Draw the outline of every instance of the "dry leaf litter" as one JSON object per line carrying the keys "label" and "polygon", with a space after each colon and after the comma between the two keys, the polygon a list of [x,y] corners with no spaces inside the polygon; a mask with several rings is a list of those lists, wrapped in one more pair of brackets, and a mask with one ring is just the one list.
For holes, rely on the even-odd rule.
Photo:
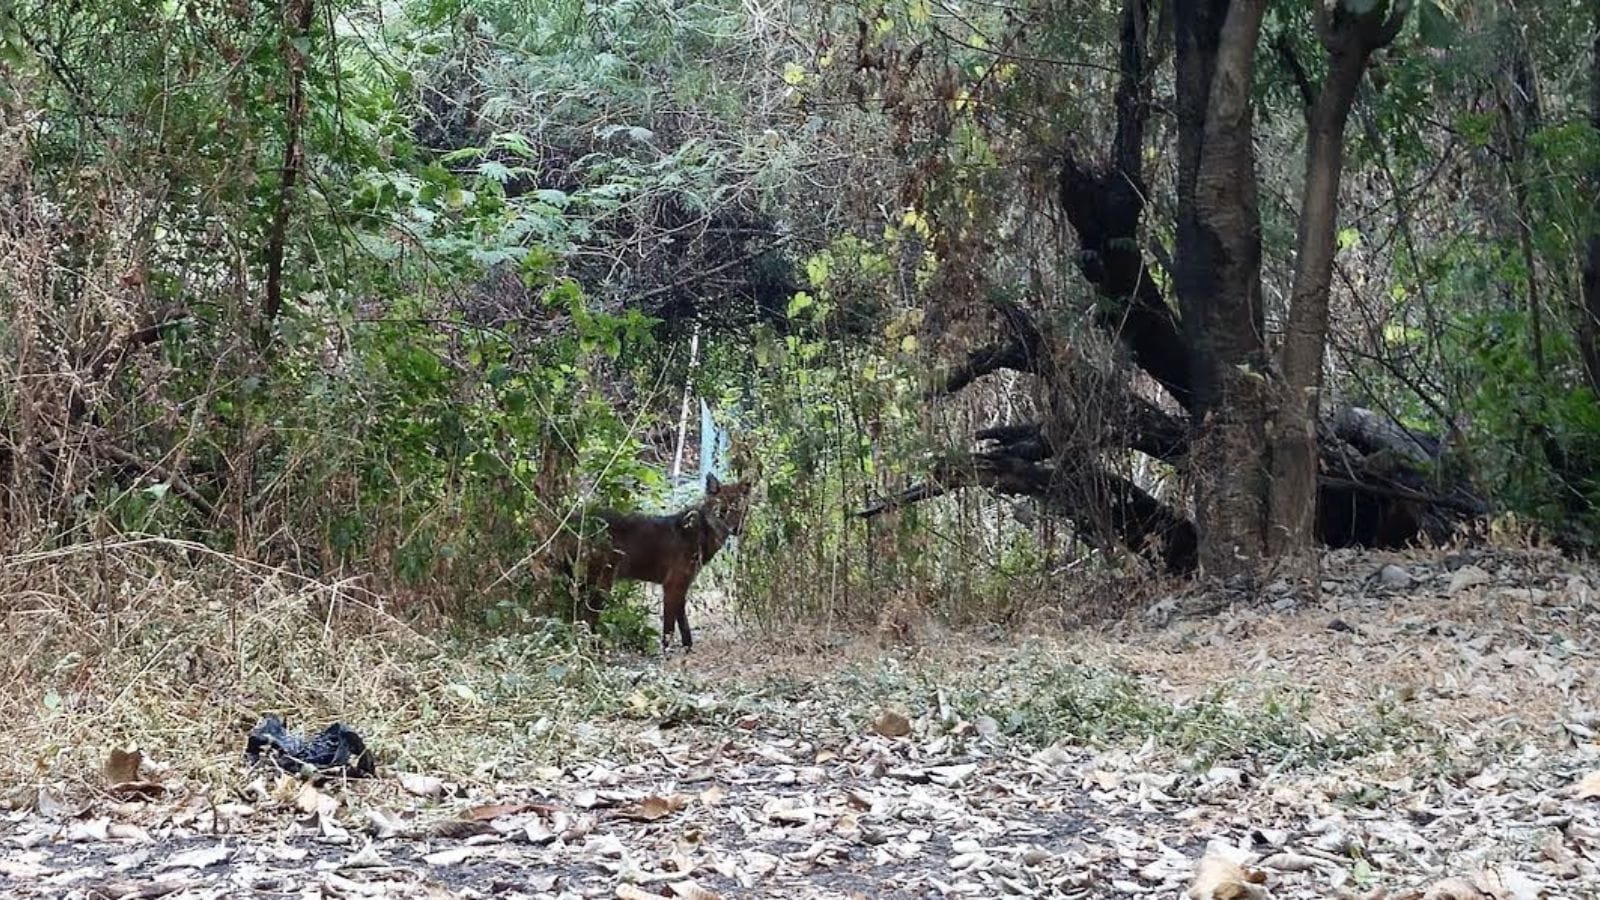
{"label": "dry leaf litter", "polygon": [[[159,762],[160,749],[119,746],[107,752],[102,789],[85,797],[49,783],[26,785],[0,814],[0,895],[31,898],[396,897],[526,898],[1183,897],[1192,900],[1323,897],[1522,900],[1600,897],[1600,714],[1594,670],[1600,609],[1592,578],[1554,557],[1526,553],[1441,556],[1341,554],[1328,558],[1318,598],[1281,583],[1245,604],[1189,610],[1204,598],[1173,596],[1126,623],[1089,634],[1014,639],[1042,651],[1110,667],[1176,704],[1229,685],[1237,704],[1297,689],[1307,701],[1301,728],[1317,736],[1354,731],[1383,710],[1410,724],[1406,739],[1355,744],[1346,758],[1273,761],[1247,744],[1204,762],[1156,733],[1142,739],[1025,741],[992,717],[962,715],[941,699],[842,709],[833,679],[859,646],[816,657],[748,647],[739,633],[712,634],[700,655],[672,663],[713,701],[764,673],[787,677],[788,694],[714,724],[630,719],[596,725],[616,731],[616,752],[497,777],[459,779],[383,768],[375,781],[308,785],[287,775],[252,773],[229,785],[202,784]],[[949,646],[922,653],[930,673],[984,666],[1012,650],[1007,643],[949,636]]]}

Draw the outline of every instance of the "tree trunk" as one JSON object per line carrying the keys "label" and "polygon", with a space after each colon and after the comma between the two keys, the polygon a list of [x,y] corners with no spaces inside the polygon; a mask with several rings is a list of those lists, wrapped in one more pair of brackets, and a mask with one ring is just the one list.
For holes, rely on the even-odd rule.
{"label": "tree trunk", "polygon": [[[1597,333],[1600,329],[1600,167],[1591,172],[1590,193],[1594,199],[1593,214],[1590,219],[1582,282],[1582,307],[1578,334],[1580,350],[1591,389],[1600,396],[1600,348]],[[1591,55],[1589,116],[1591,128],[1600,133],[1600,2],[1592,2],[1593,28]]]}
{"label": "tree trunk", "polygon": [[[1235,0],[1230,5],[1211,0],[1188,1],[1176,5],[1179,58],[1179,210],[1176,283],[1191,352],[1197,434],[1191,450],[1201,569],[1212,576],[1258,575],[1266,558],[1266,422],[1272,406],[1263,336],[1260,272],[1260,231],[1253,149],[1252,66],[1266,0]],[[1190,77],[1209,72],[1209,80],[1194,82]]]}
{"label": "tree trunk", "polygon": [[1529,143],[1539,127],[1541,115],[1537,86],[1527,48],[1519,36],[1515,41],[1509,66],[1509,95],[1504,115],[1508,150],[1505,166],[1512,195],[1517,238],[1526,271],[1525,294],[1529,333],[1529,347],[1536,373],[1542,378],[1546,369],[1536,253],[1533,243],[1532,217],[1528,191],[1530,176],[1527,163]]}
{"label": "tree trunk", "polygon": [[1328,74],[1308,113],[1307,164],[1297,237],[1296,265],[1285,337],[1281,352],[1281,382],[1276,421],[1271,429],[1268,548],[1275,557],[1308,552],[1314,539],[1318,477],[1318,422],[1338,217],[1338,198],[1342,174],[1344,129],[1371,52],[1392,40],[1403,20],[1405,6],[1401,4],[1386,18],[1386,3],[1380,2],[1366,14],[1349,14],[1342,3],[1331,12],[1317,0],[1316,25],[1329,54]]}
{"label": "tree trunk", "polygon": [[260,339],[264,342],[270,339],[271,330],[281,311],[283,302],[282,280],[289,224],[296,186],[304,158],[301,135],[306,115],[306,87],[307,52],[299,45],[308,39],[314,19],[314,0],[289,0],[282,12],[285,31],[282,46],[288,65],[289,91],[286,113],[286,131],[277,200],[267,238],[265,299],[261,310]]}
{"label": "tree trunk", "polygon": [[1125,0],[1121,19],[1118,86],[1115,95],[1117,125],[1108,158],[1104,165],[1092,165],[1069,154],[1063,165],[1060,192],[1062,206],[1080,241],[1078,268],[1104,301],[1096,306],[1096,323],[1129,350],[1134,361],[1158,382],[1185,409],[1192,407],[1188,354],[1179,325],[1162,292],[1146,266],[1140,246],[1140,222],[1147,192],[1142,175],[1143,141],[1151,87],[1148,44],[1151,35],[1148,0]]}

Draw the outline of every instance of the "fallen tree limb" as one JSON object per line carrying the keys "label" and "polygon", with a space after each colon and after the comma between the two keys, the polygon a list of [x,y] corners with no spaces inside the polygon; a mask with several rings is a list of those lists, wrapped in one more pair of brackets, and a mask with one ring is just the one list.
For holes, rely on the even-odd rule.
{"label": "fallen tree limb", "polygon": [[985,347],[972,352],[964,363],[952,370],[938,389],[939,393],[956,393],[982,376],[1006,369],[1022,372],[1032,372],[1034,360],[1019,341],[1011,341],[1006,343]]}
{"label": "fallen tree limb", "polygon": [[148,460],[111,442],[105,438],[80,428],[70,437],[43,445],[38,451],[50,457],[70,449],[82,450],[113,464],[131,478],[153,477],[169,486],[172,492],[192,505],[210,521],[217,521],[220,515],[215,505],[180,473],[161,463]]}
{"label": "fallen tree limb", "polygon": [[182,475],[161,464],[146,460],[135,454],[109,443],[89,441],[85,443],[92,452],[120,465],[126,469],[137,473],[138,477],[152,476],[169,485],[173,492],[191,504],[211,522],[219,520],[218,509]]}
{"label": "fallen tree limb", "polygon": [[985,375],[1005,369],[1042,375],[1041,364],[1046,361],[1044,354],[1045,338],[1031,315],[1025,309],[1008,300],[997,298],[991,301],[1003,324],[1005,337],[1001,342],[981,348],[969,354],[966,360],[950,372],[936,390],[935,394],[950,394],[958,391]]}
{"label": "fallen tree limb", "polygon": [[966,487],[984,487],[1001,493],[1038,499],[1077,525],[1080,534],[1095,545],[1106,546],[1116,542],[1148,557],[1155,556],[1170,574],[1192,573],[1197,561],[1197,536],[1193,525],[1127,479],[1096,466],[1084,466],[1071,472],[998,453],[980,454],[935,465],[932,477],[856,514],[867,519]]}
{"label": "fallen tree limb", "polygon": [[[1143,552],[1158,544],[1161,558],[1170,572],[1192,571],[1195,528],[1188,520],[1129,481],[1097,465],[1078,463],[1068,471],[1055,463],[1062,458],[1037,423],[1002,424],[978,431],[975,436],[989,446],[960,459],[938,463],[929,477],[857,513],[866,519],[968,487],[984,487],[998,492],[1035,498],[1073,523],[1099,547],[1114,542]],[[1407,429],[1394,430],[1372,426],[1371,412],[1358,409],[1342,418],[1332,417],[1321,428],[1317,536],[1327,546],[1401,547],[1423,534],[1442,541],[1460,521],[1486,515],[1491,507],[1463,484],[1434,489],[1410,456],[1390,446],[1395,439],[1426,451],[1430,440]],[[1163,459],[1179,458],[1188,452],[1187,435],[1182,422],[1151,406],[1159,442],[1135,426],[1126,431],[1127,446]],[[1338,421],[1368,423],[1361,430],[1371,451],[1340,440]],[[1091,458],[1094,451],[1086,450],[1066,458]]]}

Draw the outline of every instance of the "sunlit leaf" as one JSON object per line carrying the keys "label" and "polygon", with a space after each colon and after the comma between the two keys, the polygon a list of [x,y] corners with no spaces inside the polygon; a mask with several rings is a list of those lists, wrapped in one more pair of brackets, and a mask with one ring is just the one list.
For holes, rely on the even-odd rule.
{"label": "sunlit leaf", "polygon": [[795,293],[788,304],[786,314],[789,318],[793,318],[797,316],[806,309],[814,305],[814,298],[807,292],[801,291]]}

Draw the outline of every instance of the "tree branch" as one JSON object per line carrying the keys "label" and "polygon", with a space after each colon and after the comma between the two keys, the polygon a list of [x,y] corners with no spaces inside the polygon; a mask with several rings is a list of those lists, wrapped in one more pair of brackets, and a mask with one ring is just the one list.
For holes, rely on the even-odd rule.
{"label": "tree branch", "polygon": [[1143,136],[1149,109],[1148,9],[1144,0],[1127,0],[1123,3],[1118,85],[1116,91],[1117,126],[1106,166],[1091,166],[1069,153],[1063,157],[1060,179],[1060,202],[1080,241],[1079,269],[1104,301],[1096,311],[1096,323],[1129,350],[1136,364],[1153,376],[1186,410],[1192,405],[1188,350],[1177,319],[1145,265],[1139,245],[1139,228],[1146,192],[1142,176]]}
{"label": "tree branch", "polygon": [[1039,364],[1042,359],[1044,338],[1033,318],[1025,309],[1007,299],[994,298],[992,303],[1002,320],[1008,335],[1004,342],[984,347],[971,352],[965,361],[950,372],[935,393],[950,394],[959,391],[984,375],[1004,369],[1040,374]]}
{"label": "tree branch", "polygon": [[1272,44],[1282,63],[1289,73],[1300,94],[1303,107],[1302,111],[1308,122],[1316,101],[1317,91],[1291,43],[1286,33],[1279,33]]}
{"label": "tree branch", "polygon": [[276,207],[268,236],[266,251],[267,272],[264,304],[262,310],[262,330],[267,333],[280,314],[282,306],[282,278],[288,226],[296,183],[303,160],[301,132],[306,112],[305,79],[307,56],[297,44],[308,39],[314,15],[314,0],[291,0],[284,12],[286,18],[293,17],[287,28],[282,48],[289,64],[290,92],[287,109],[285,145]]}

